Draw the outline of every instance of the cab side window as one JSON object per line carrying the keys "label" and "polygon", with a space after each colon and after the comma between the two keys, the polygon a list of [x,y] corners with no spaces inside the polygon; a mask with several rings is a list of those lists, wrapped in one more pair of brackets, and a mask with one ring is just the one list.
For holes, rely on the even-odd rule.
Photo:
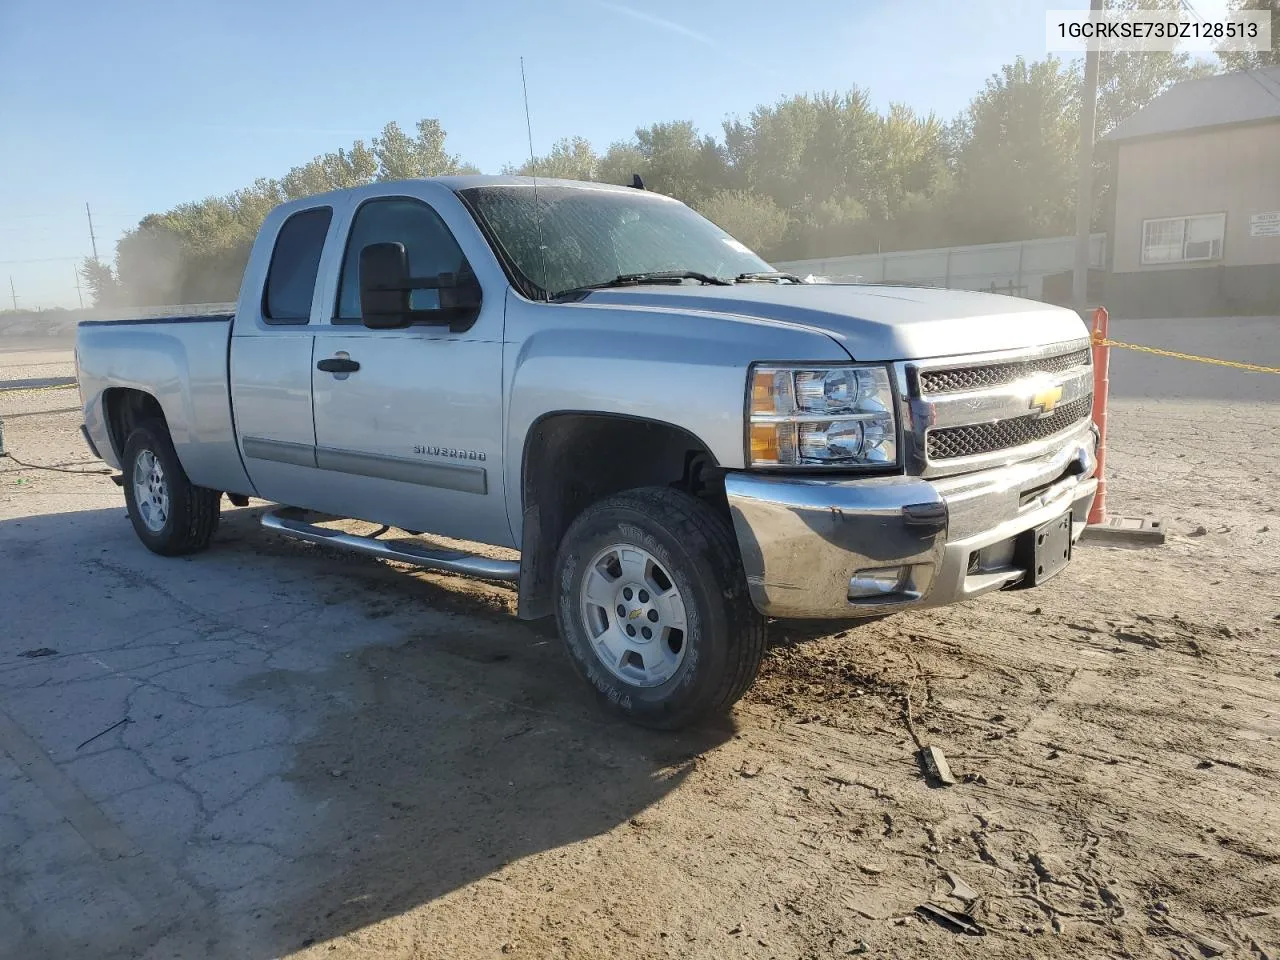
{"label": "cab side window", "polygon": [[[393,197],[370,200],[360,207],[351,226],[340,279],[336,323],[357,323],[361,318],[359,279],[360,251],[368,244],[380,242],[398,242],[404,244],[410,276],[428,277],[446,273],[460,274],[469,272],[470,268],[456,240],[440,216],[427,203],[411,198]],[[410,304],[413,309],[428,309],[438,304],[438,290],[424,289],[411,292]]]}
{"label": "cab side window", "polygon": [[299,325],[309,323],[313,295],[325,239],[332,216],[332,209],[326,206],[309,209],[291,215],[280,227],[272,255],[263,297],[263,318],[268,324]]}

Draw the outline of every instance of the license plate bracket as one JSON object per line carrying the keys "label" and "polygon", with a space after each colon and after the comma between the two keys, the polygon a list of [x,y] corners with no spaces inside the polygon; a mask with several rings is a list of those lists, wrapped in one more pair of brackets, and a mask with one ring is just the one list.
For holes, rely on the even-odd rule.
{"label": "license plate bracket", "polygon": [[1069,564],[1072,551],[1072,513],[1068,512],[1055,519],[1021,534],[1015,547],[1015,563],[1028,572],[1019,585],[1023,587],[1034,587],[1052,578]]}

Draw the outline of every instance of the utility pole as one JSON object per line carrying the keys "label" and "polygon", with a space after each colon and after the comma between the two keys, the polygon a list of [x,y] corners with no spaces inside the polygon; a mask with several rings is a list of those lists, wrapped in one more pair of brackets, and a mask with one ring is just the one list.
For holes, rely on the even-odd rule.
{"label": "utility pole", "polygon": [[[1088,307],[1088,275],[1090,259],[1090,231],[1092,208],[1092,172],[1099,65],[1099,51],[1091,45],[1086,50],[1080,121],[1079,168],[1077,190],[1075,251],[1072,290],[1074,308],[1083,317]],[[1103,5],[1103,0],[1091,0],[1091,22],[1097,23]]]}
{"label": "utility pole", "polygon": [[73,267],[76,283],[75,282],[79,303],[80,309],[84,310],[83,298],[81,288],[81,279],[78,265]]}
{"label": "utility pole", "polygon": [[17,305],[17,298],[12,275],[8,278],[10,279],[11,297],[14,311],[16,312],[18,308]]}
{"label": "utility pole", "polygon": [[89,230],[94,261],[98,261],[98,253],[96,247],[96,238],[94,231],[89,203],[86,201],[86,212],[88,220]]}

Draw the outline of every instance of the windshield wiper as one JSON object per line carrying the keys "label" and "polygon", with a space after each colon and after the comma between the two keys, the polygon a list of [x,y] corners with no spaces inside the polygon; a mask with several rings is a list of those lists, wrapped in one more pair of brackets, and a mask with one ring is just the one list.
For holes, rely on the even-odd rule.
{"label": "windshield wiper", "polygon": [[725,278],[696,271],[688,270],[670,270],[618,275],[610,285],[623,285],[629,283],[649,283],[676,282],[687,279],[696,280],[704,284],[721,285],[729,285],[733,282]]}
{"label": "windshield wiper", "polygon": [[731,285],[736,282],[722,277],[691,270],[671,270],[621,274],[612,279],[557,292],[551,299],[559,299],[600,289],[647,284],[661,284],[678,283],[684,280],[696,280],[703,284],[720,285]]}
{"label": "windshield wiper", "polygon": [[777,282],[788,281],[795,283],[804,283],[802,278],[792,273],[781,271],[765,271],[761,272],[752,272],[740,274],[735,278],[735,282],[766,282],[773,281]]}

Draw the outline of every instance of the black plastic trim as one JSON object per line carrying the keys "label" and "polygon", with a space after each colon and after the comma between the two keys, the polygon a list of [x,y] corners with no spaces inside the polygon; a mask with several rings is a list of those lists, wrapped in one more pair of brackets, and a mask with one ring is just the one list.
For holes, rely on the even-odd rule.
{"label": "black plastic trim", "polygon": [[81,424],[79,429],[86,444],[93,455],[97,459],[102,459],[98,449],[92,440],[85,424]]}

